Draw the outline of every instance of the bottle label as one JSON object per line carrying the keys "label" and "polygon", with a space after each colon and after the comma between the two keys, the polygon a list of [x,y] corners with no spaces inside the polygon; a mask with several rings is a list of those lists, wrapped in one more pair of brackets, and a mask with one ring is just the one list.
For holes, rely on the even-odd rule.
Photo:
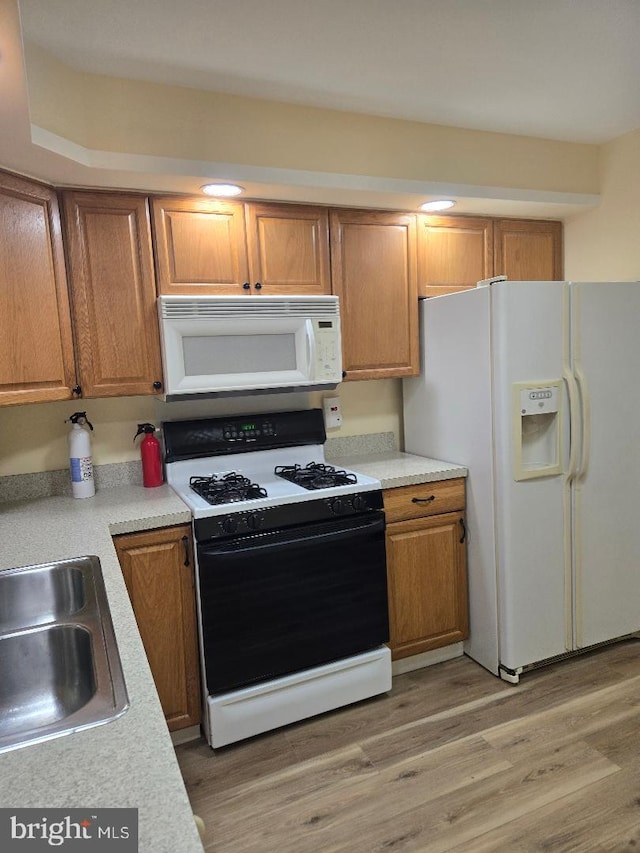
{"label": "bottle label", "polygon": [[93,479],[93,468],[92,457],[79,457],[77,458],[71,458],[70,460],[71,482],[82,482]]}

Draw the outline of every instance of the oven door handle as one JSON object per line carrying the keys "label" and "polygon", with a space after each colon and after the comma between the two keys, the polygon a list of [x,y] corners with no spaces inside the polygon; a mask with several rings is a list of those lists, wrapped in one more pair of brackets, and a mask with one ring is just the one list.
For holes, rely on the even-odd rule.
{"label": "oven door handle", "polygon": [[297,529],[283,528],[263,534],[251,535],[223,541],[215,540],[198,544],[198,551],[204,555],[223,555],[227,556],[244,555],[249,551],[263,551],[267,549],[276,549],[312,541],[318,544],[333,542],[345,538],[355,539],[385,532],[385,514],[381,511],[365,517],[341,519],[332,522],[309,525]]}

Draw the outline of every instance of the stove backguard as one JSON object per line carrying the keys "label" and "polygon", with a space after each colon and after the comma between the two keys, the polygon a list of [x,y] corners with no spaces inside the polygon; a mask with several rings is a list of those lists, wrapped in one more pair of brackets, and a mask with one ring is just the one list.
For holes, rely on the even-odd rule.
{"label": "stove backguard", "polygon": [[221,455],[299,446],[324,444],[326,437],[323,414],[319,408],[309,410],[176,421],[166,421],[162,423],[166,463]]}

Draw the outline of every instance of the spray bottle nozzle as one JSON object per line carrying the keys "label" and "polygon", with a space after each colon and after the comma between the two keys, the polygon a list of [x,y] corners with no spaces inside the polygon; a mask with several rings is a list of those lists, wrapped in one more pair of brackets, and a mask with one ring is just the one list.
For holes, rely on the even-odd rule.
{"label": "spray bottle nozzle", "polygon": [[93,432],[93,427],[91,423],[87,420],[86,412],[76,412],[70,416],[70,418],[65,420],[65,424],[66,423],[70,422],[75,425],[82,425],[86,424]]}
{"label": "spray bottle nozzle", "polygon": [[134,437],[133,441],[135,442],[136,438],[142,433],[149,434],[155,433],[156,428],[153,424],[149,423],[143,423],[138,425],[138,430]]}

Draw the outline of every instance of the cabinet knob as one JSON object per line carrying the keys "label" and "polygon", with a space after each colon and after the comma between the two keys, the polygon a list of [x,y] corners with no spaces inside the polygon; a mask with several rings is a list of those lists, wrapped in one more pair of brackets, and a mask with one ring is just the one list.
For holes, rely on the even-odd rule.
{"label": "cabinet knob", "polygon": [[161,382],[156,380],[156,381],[153,382],[153,386],[154,390],[161,390],[162,386],[162,384]]}
{"label": "cabinet knob", "polygon": [[420,498],[416,497],[412,498],[412,503],[418,504],[425,503],[429,503],[435,500],[435,495],[431,495],[431,496],[424,498]]}
{"label": "cabinet knob", "polygon": [[262,289],[262,285],[260,282],[256,282],[255,287],[256,290],[260,290]]}
{"label": "cabinet knob", "polygon": [[72,390],[72,394],[76,396],[81,396],[82,392],[82,389],[80,385],[76,385],[70,390]]}
{"label": "cabinet knob", "polygon": [[242,286],[244,290],[250,290],[250,284],[249,282],[245,282]]}

